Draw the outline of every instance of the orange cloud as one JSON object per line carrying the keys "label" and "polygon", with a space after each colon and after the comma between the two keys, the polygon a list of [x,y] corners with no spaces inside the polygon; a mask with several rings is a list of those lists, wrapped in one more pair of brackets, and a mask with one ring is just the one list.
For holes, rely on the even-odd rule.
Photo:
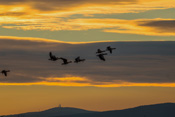
{"label": "orange cloud", "polygon": [[0,0],[1,8],[6,7],[8,7],[14,11],[20,11],[22,10],[21,7],[29,8],[31,9],[30,12],[34,10],[41,13],[41,15],[47,14],[48,15],[54,13],[59,13],[56,15],[61,15],[65,14],[69,15],[74,14],[99,14],[118,13],[135,13],[147,10],[159,9],[170,8],[174,8],[175,6],[174,7],[175,0],[129,0],[100,0],[100,3],[99,0],[78,0],[70,1],[72,0],[67,1],[63,0],[58,0],[50,2],[49,0],[32,0],[28,1],[22,0],[20,2],[14,1],[8,1]]}
{"label": "orange cloud", "polygon": [[[3,28],[23,30],[48,30],[52,31],[59,30],[82,30],[97,29],[101,29],[106,32],[119,33],[140,34],[145,35],[168,36],[174,36],[174,32],[168,32],[173,29],[170,29],[167,31],[156,27],[142,26],[139,25],[141,20],[130,20],[108,19],[79,19],[65,20],[64,17],[68,17],[72,15],[80,14],[91,17],[96,14],[103,14],[126,13],[137,13],[149,10],[160,9],[175,8],[175,0],[146,0],[148,1],[142,0],[101,0],[99,3],[99,0],[81,0],[71,1],[59,0],[50,2],[49,0],[33,0],[29,1],[21,0],[20,2],[16,1],[8,1],[0,0],[0,24]],[[104,29],[108,27],[110,29]]]}
{"label": "orange cloud", "polygon": [[135,20],[120,22],[122,24],[119,24],[118,28],[110,29],[105,29],[102,31],[106,32],[117,33],[136,34],[141,35],[160,36],[175,36],[175,32],[172,30],[175,30],[175,19],[137,19],[139,20]]}
{"label": "orange cloud", "polygon": [[54,23],[46,23],[46,22],[38,24],[28,24],[21,26],[22,25],[16,26],[3,26],[4,28],[30,30],[78,30],[85,30],[96,29],[100,29],[105,32],[116,33],[136,34],[141,35],[163,36],[175,36],[175,31],[174,33],[175,27],[175,19],[162,19],[156,18],[158,19],[143,19],[131,20],[111,19],[71,19],[66,21],[62,21]]}

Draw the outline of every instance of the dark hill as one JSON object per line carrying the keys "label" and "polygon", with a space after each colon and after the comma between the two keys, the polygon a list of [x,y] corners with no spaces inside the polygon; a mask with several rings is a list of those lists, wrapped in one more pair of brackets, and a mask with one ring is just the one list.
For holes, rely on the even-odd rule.
{"label": "dark hill", "polygon": [[76,108],[64,107],[55,107],[57,108],[52,108],[44,111],[38,112],[31,112],[14,115],[9,115],[4,117],[43,117],[58,116],[69,115],[83,113],[90,113],[95,111],[89,111],[81,109]]}
{"label": "dark hill", "polygon": [[162,104],[150,105],[135,107],[136,108],[132,108],[121,110],[117,110],[111,111],[99,112],[83,114],[79,114],[66,116],[58,116],[61,117],[175,117],[175,103],[166,103]]}

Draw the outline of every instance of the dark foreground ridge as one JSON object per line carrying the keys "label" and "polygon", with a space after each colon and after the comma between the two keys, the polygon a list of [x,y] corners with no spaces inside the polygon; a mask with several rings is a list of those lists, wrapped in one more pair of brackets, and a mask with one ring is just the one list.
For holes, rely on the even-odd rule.
{"label": "dark foreground ridge", "polygon": [[103,112],[99,112],[84,114],[80,114],[65,116],[56,116],[59,117],[175,117],[175,103],[166,103],[162,104],[158,104],[152,105],[141,106],[133,108],[121,110],[107,111]]}
{"label": "dark foreground ridge", "polygon": [[19,114],[14,115],[2,116],[5,117],[49,117],[58,116],[71,115],[83,113],[91,113],[96,111],[89,111],[81,109],[68,107],[54,107],[56,108],[52,108],[44,111],[36,112],[31,112]]}
{"label": "dark foreground ridge", "polygon": [[63,107],[59,108],[53,108],[45,111],[29,113],[26,113],[18,115],[4,116],[5,117],[175,117],[175,103],[164,103],[162,104],[148,105],[140,106],[138,107],[121,110],[106,111],[102,112],[88,111],[80,109],[74,108]]}

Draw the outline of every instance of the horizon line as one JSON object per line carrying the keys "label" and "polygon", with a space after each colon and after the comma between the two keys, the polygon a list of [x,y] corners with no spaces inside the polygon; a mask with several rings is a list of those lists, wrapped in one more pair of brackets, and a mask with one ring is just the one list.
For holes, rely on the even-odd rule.
{"label": "horizon line", "polygon": [[31,41],[42,42],[46,42],[50,43],[54,42],[56,43],[71,44],[87,44],[98,43],[113,42],[175,42],[175,41],[171,40],[148,40],[150,41],[143,40],[139,40],[141,41],[137,40],[124,40],[126,41],[122,40],[120,41],[114,40],[110,40],[94,41],[90,41],[82,42],[84,41],[79,42],[69,41],[62,41],[54,39],[43,38],[35,37],[26,37],[10,36],[0,36],[0,40],[6,40],[4,39],[9,40],[22,40]]}

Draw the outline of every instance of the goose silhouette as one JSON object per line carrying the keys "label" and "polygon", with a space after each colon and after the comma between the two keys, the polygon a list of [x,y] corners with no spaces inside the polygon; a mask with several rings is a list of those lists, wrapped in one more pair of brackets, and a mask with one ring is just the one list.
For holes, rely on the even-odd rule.
{"label": "goose silhouette", "polygon": [[99,54],[97,53],[101,53],[105,52],[105,50],[103,51],[99,49],[98,48],[96,53]]}
{"label": "goose silhouette", "polygon": [[10,70],[2,70],[1,73],[5,75],[6,76],[7,76],[7,72],[10,72]]}
{"label": "goose silhouette", "polygon": [[105,60],[104,55],[107,55],[107,53],[103,53],[105,54],[99,54],[97,55],[101,60],[106,61],[106,58]]}
{"label": "goose silhouette", "polygon": [[72,63],[72,61],[68,61],[67,59],[61,57],[57,59],[61,59],[63,61],[62,65],[66,65],[67,64]]}
{"label": "goose silhouette", "polygon": [[58,56],[57,58],[56,56],[52,54],[52,52],[49,53],[50,59],[47,60],[55,61],[58,60]]}
{"label": "goose silhouette", "polygon": [[83,62],[86,60],[84,59],[80,59],[79,55],[77,58],[76,57],[74,62],[76,63]]}
{"label": "goose silhouette", "polygon": [[112,51],[117,48],[112,48],[109,46],[105,49],[108,51],[112,54]]}

